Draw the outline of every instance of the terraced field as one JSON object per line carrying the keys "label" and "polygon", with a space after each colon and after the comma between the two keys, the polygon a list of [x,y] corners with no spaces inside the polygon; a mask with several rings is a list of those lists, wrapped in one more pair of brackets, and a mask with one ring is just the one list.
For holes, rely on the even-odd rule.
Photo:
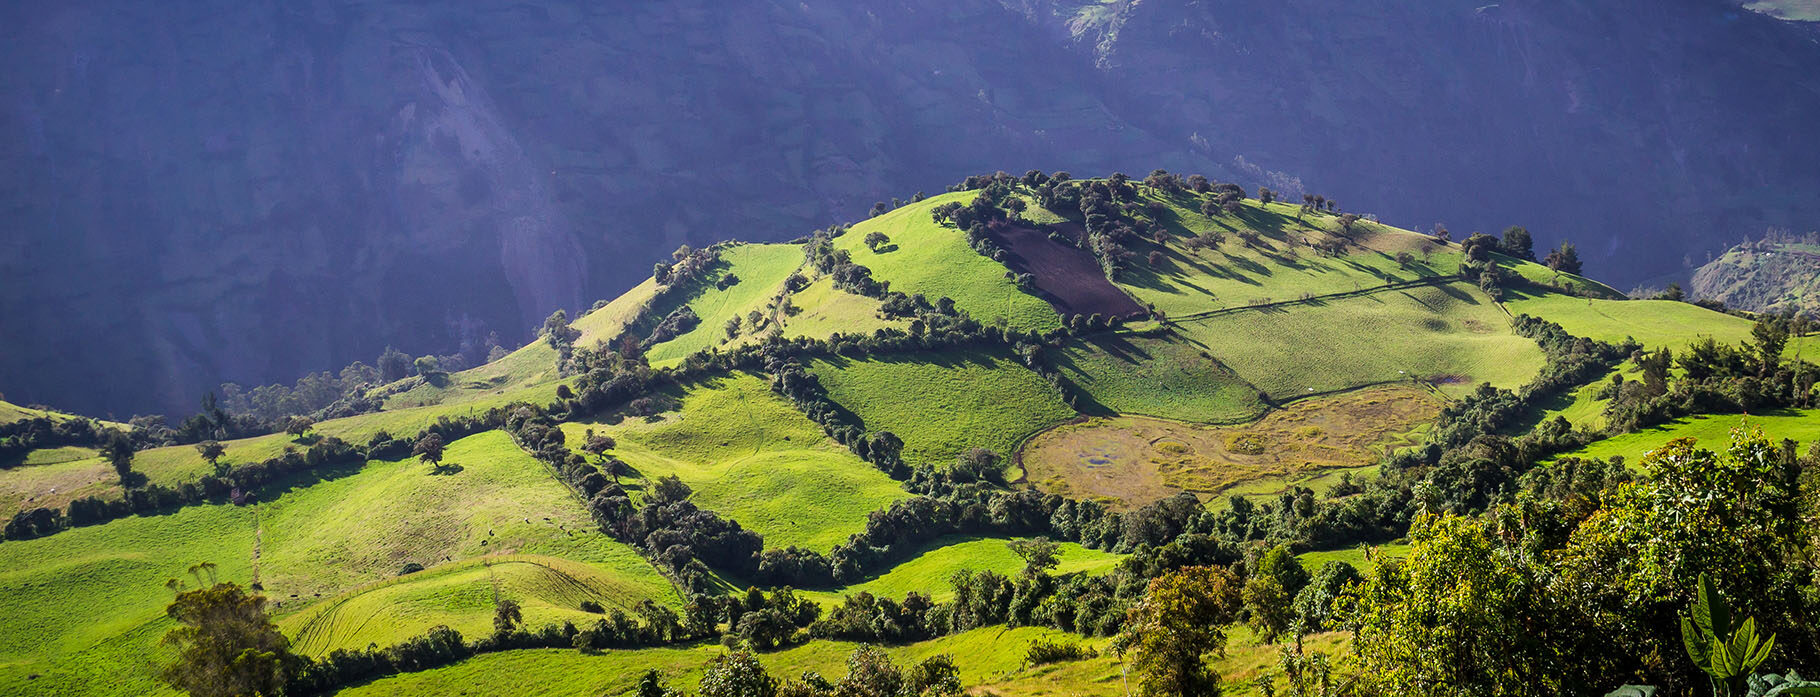
{"label": "terraced field", "polygon": [[[958,571],[992,571],[1014,578],[1023,570],[1024,562],[1006,547],[1007,539],[957,538],[940,539],[923,551],[880,575],[835,591],[800,593],[826,604],[839,604],[845,596],[863,592],[899,600],[912,591],[928,595],[937,602],[950,601],[954,594],[950,579]],[[1111,571],[1124,556],[1087,548],[1073,543],[1061,543],[1060,564],[1050,572],[1057,575],[1078,573],[1101,574]]]}
{"label": "terraced field", "polygon": [[905,442],[905,461],[945,466],[970,447],[984,447],[1008,456],[1026,436],[1074,416],[1058,394],[1035,373],[1009,359],[978,352],[965,351],[863,360],[819,358],[810,365],[834,401],[861,418],[869,430],[890,430]]}
{"label": "terraced field", "polygon": [[1476,288],[1461,282],[1435,286],[1423,286],[1261,310],[1244,311],[1180,323],[1180,331],[1241,377],[1278,402],[1372,384],[1417,380],[1435,383],[1445,392],[1460,394],[1483,382],[1512,389],[1530,381],[1543,365],[1542,351],[1532,340],[1516,335],[1509,327],[1509,319]]}
{"label": "terraced field", "polygon": [[[765,316],[771,315],[767,306],[783,288],[784,281],[804,263],[802,247],[786,244],[740,244],[721,251],[722,264],[704,280],[701,290],[691,297],[668,300],[656,307],[651,317],[660,319],[678,307],[688,305],[700,320],[693,329],[650,348],[647,357],[655,366],[672,364],[697,351],[760,335],[764,328],[755,329],[744,323],[749,313],[756,311]],[[741,334],[730,341],[726,333],[726,323],[735,316],[742,319]],[[735,278],[737,282],[721,287],[717,285]]]}
{"label": "terraced field", "polygon": [[[1017,288],[1005,275],[1007,268],[969,248],[963,231],[934,223],[929,210],[950,201],[969,203],[978,192],[956,192],[936,196],[858,223],[834,241],[837,248],[849,251],[854,262],[869,267],[875,280],[889,282],[891,290],[924,295],[932,301],[945,295],[980,322],[991,323],[1002,317],[1015,329],[1046,330],[1060,327],[1060,317],[1043,299]],[[862,240],[871,232],[882,232],[892,240],[874,253]]]}
{"label": "terraced field", "polygon": [[673,590],[656,573],[632,573],[554,557],[531,555],[500,555],[452,563],[381,582],[315,604],[282,620],[281,629],[293,638],[293,650],[319,658],[336,649],[359,649],[372,645],[389,646],[419,635],[438,625],[452,627],[468,638],[489,634],[499,599],[518,601],[527,627],[570,621],[582,626],[600,616],[580,609],[583,602],[594,602],[609,610],[616,607],[631,613],[643,599],[675,606],[681,604]]}
{"label": "terraced field", "polygon": [[1054,363],[1063,376],[1104,408],[1122,414],[1145,415],[1200,423],[1231,423],[1253,420],[1269,408],[1255,388],[1212,357],[1207,346],[1173,331],[1105,334],[1072,341],[1054,356]]}
{"label": "terraced field", "polygon": [[1019,453],[1029,481],[1043,490],[1073,498],[1096,499],[1118,510],[1129,510],[1186,490],[1212,499],[1224,494],[1273,495],[1290,485],[1311,486],[1309,479],[1328,475],[1337,484],[1339,473],[1350,472],[1356,477],[1372,477],[1376,462],[1390,449],[1412,444],[1409,433],[1439,413],[1439,401],[1426,391],[1407,386],[1374,388],[1295,402],[1252,423],[1230,426],[1204,426],[1144,417],[1095,418],[1046,431],[1031,439]]}
{"label": "terraced field", "polygon": [[864,528],[868,514],[907,496],[898,483],[827,438],[820,428],[771,391],[765,379],[751,374],[739,374],[694,385],[681,395],[681,408],[652,419],[629,418],[612,423],[563,423],[567,443],[579,449],[589,428],[605,433],[619,441],[614,454],[649,479],[675,474],[694,490],[692,500],[700,507],[715,511],[764,536],[768,547],[795,545],[826,551]]}

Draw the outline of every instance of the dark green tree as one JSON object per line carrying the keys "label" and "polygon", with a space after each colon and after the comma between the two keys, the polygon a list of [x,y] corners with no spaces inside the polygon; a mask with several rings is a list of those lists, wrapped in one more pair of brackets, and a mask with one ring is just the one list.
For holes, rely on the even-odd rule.
{"label": "dark green tree", "polygon": [[131,486],[132,465],[135,455],[135,450],[130,437],[118,431],[112,431],[101,450],[101,454],[108,460],[117,474],[123,486]]}
{"label": "dark green tree", "polygon": [[1534,261],[1533,241],[1529,232],[1521,226],[1510,226],[1504,230],[1499,245],[1501,251],[1505,254],[1521,260]]}
{"label": "dark green tree", "polygon": [[422,462],[429,464],[434,468],[440,470],[445,448],[445,443],[441,435],[436,433],[429,433],[418,439],[414,445],[413,452]]}
{"label": "dark green tree", "polygon": [[288,641],[265,613],[265,598],[257,594],[249,594],[233,583],[223,583],[182,593],[166,608],[166,614],[180,625],[165,635],[164,642],[177,648],[177,658],[159,672],[158,679],[165,684],[196,697],[251,697],[255,695],[281,695],[288,676],[301,664],[289,651]]}
{"label": "dark green tree", "polygon": [[408,376],[410,372],[412,363],[411,358],[406,354],[389,345],[376,361],[378,370],[381,377],[385,382],[394,382]]}

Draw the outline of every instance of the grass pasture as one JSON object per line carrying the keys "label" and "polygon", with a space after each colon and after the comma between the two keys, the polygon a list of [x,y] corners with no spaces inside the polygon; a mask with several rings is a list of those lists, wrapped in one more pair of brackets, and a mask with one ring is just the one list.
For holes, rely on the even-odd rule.
{"label": "grass pasture", "polygon": [[[668,299],[657,307],[649,324],[653,324],[678,307],[688,305],[699,318],[699,323],[690,330],[650,348],[647,357],[655,366],[673,363],[692,353],[729,343],[725,326],[729,319],[739,317],[742,322],[740,334],[731,340],[738,341],[763,333],[744,323],[747,315],[754,310],[769,318],[771,313],[767,306],[783,288],[786,278],[804,264],[804,255],[801,246],[785,244],[739,244],[720,251],[721,264],[703,280],[702,287],[693,296]],[[738,281],[723,288],[716,286],[720,281],[736,277]],[[640,325],[636,330],[646,333],[651,327]]]}
{"label": "grass pasture", "polygon": [[219,578],[246,584],[251,578],[256,523],[255,509],[213,505],[192,507],[165,515],[127,518],[100,525],[78,528],[43,538],[0,543],[0,591],[12,606],[0,618],[0,694],[144,695],[158,691],[151,678],[169,652],[156,642],[173,624],[162,613],[172,596],[164,585],[167,579],[180,578],[193,585],[185,569],[200,562],[215,562]]}
{"label": "grass pasture", "polygon": [[[1060,327],[1060,316],[1042,299],[1018,288],[1005,276],[1006,266],[978,254],[968,245],[963,232],[951,226],[936,225],[929,210],[948,202],[969,203],[978,192],[954,192],[928,198],[856,224],[834,242],[835,246],[851,253],[853,262],[868,267],[875,279],[890,283],[890,289],[912,295],[922,294],[932,301],[944,296],[952,298],[957,306],[985,324],[1002,317],[1015,329],[1044,330]],[[875,253],[862,241],[871,232],[882,232],[891,239]]]}
{"label": "grass pasture", "polygon": [[[921,552],[880,575],[835,591],[801,593],[828,605],[839,604],[845,596],[865,592],[899,601],[912,590],[927,595],[937,602],[946,602],[954,597],[950,578],[958,571],[991,571],[1015,578],[1023,568],[1023,561],[1008,549],[1006,539],[950,537],[937,541]],[[1061,543],[1060,564],[1050,572],[1057,575],[1078,573],[1101,574],[1111,571],[1123,556],[1083,547],[1074,543]]]}
{"label": "grass pasture", "polygon": [[1075,498],[1097,499],[1118,510],[1129,510],[1186,490],[1207,497],[1223,494],[1272,495],[1285,487],[1324,473],[1352,471],[1359,477],[1388,449],[1408,444],[1405,434],[1436,415],[1440,406],[1431,394],[1412,387],[1398,386],[1370,389],[1297,402],[1249,424],[1234,426],[1206,426],[1142,417],[1095,418],[1049,430],[1031,439],[1020,454],[1029,481],[1043,490]]}
{"label": "grass pasture", "polygon": [[668,586],[633,550],[601,534],[577,498],[541,464],[519,449],[504,432],[493,431],[457,440],[446,449],[444,465],[459,469],[449,474],[432,474],[429,466],[412,459],[396,462],[372,462],[358,472],[289,493],[261,507],[261,550],[259,572],[267,593],[287,610],[373,582],[396,577],[407,562],[432,567],[450,561],[511,552],[562,557],[645,580],[656,594]]}
{"label": "grass pasture", "polygon": [[1383,544],[1381,545],[1366,545],[1337,550],[1307,552],[1296,556],[1300,562],[1311,574],[1317,572],[1328,563],[1336,561],[1346,562],[1368,576],[1376,566],[1388,560],[1397,560],[1408,556],[1412,546],[1405,544]]}
{"label": "grass pasture", "polygon": [[648,479],[675,474],[692,488],[696,505],[719,513],[764,536],[768,547],[803,546],[825,552],[863,529],[868,515],[907,495],[896,482],[825,436],[819,427],[770,390],[765,379],[751,374],[740,374],[693,385],[681,395],[681,408],[653,419],[627,418],[614,423],[564,423],[566,441],[579,449],[589,428],[604,432],[619,441],[613,453]]}
{"label": "grass pasture", "polygon": [[[540,338],[535,339],[496,361],[450,375],[446,381],[437,385],[414,377],[415,385],[385,399],[385,408],[391,410],[437,405],[444,405],[502,396],[509,393],[526,394],[526,389],[541,386],[550,394],[535,401],[546,402],[553,398],[555,383],[559,380],[556,351]],[[573,319],[571,326],[582,333],[575,345],[588,348],[599,342],[610,342],[638,315],[654,295],[657,287],[654,280],[649,278],[601,307],[588,311]]]}
{"label": "grass pasture", "polygon": [[880,301],[834,288],[832,279],[824,276],[790,296],[790,303],[801,312],[783,317],[783,335],[788,338],[825,338],[837,333],[868,334],[885,327],[906,328],[910,321],[902,319],[889,320],[879,317]]}
{"label": "grass pasture", "polygon": [[1793,439],[1804,447],[1820,439],[1820,409],[1788,409],[1753,415],[1708,415],[1691,417],[1598,441],[1578,450],[1559,456],[1608,459],[1619,455],[1634,466],[1646,454],[1677,438],[1695,438],[1701,447],[1717,451],[1726,447],[1732,430],[1741,427],[1759,427],[1774,443],[1784,439]]}
{"label": "grass pasture", "polygon": [[972,351],[953,351],[944,353],[867,359],[817,359],[810,366],[835,402],[860,417],[867,429],[892,431],[905,442],[905,461],[941,465],[951,464],[960,453],[972,447],[988,448],[1008,456],[1025,437],[1076,415],[1039,375],[1010,359]]}
{"label": "grass pasture", "polygon": [[1243,378],[1278,402],[1374,384],[1419,380],[1437,384],[1444,392],[1463,393],[1482,381],[1512,389],[1529,381],[1542,368],[1544,356],[1534,341],[1514,334],[1500,309],[1475,288],[1461,282],[1437,286],[1424,286],[1259,310],[1248,310],[1180,323],[1181,332]]}
{"label": "grass pasture", "polygon": [[[106,460],[88,448],[58,448],[32,452],[22,466],[0,470],[0,513],[8,515],[17,510],[41,507],[61,509],[74,500],[87,497],[118,498],[124,493],[117,474]],[[170,486],[196,481],[211,470],[191,444],[148,449],[135,454],[132,469],[149,483]],[[302,448],[285,433],[225,442],[226,452],[220,462],[230,465],[261,461],[282,454],[287,445]]]}
{"label": "grass pasture", "polygon": [[[1185,316],[1209,311],[1368,289],[1390,283],[1457,273],[1460,255],[1456,247],[1446,247],[1417,234],[1367,222],[1355,223],[1354,245],[1349,253],[1337,257],[1321,255],[1311,245],[1337,236],[1338,218],[1326,214],[1300,213],[1299,206],[1260,203],[1248,199],[1238,213],[1207,217],[1198,212],[1201,196],[1185,193],[1175,196],[1147,195],[1147,199],[1165,204],[1160,221],[1175,237],[1161,247],[1146,241],[1132,248],[1142,258],[1153,250],[1165,253],[1162,265],[1135,264],[1118,282],[1139,300],[1150,303],[1171,316]],[[1182,244],[1192,235],[1221,232],[1227,239],[1217,248],[1191,252]],[[1417,260],[1406,268],[1396,261],[1395,253],[1409,250]],[[1247,244],[1237,236],[1246,230],[1259,233],[1257,244]]]}
{"label": "grass pasture", "polygon": [[373,584],[316,604],[281,621],[281,629],[293,638],[293,649],[306,655],[322,656],[336,649],[359,649],[370,645],[389,646],[419,635],[436,626],[446,625],[471,638],[491,633],[497,598],[519,601],[527,627],[571,621],[581,626],[600,616],[579,609],[584,600],[632,612],[641,600],[650,599],[673,605],[676,597],[657,574],[628,574],[577,561],[537,555],[505,555],[456,562]]}
{"label": "grass pasture", "polygon": [[[645,670],[659,669],[673,689],[695,690],[708,661],[725,651],[717,645],[699,644],[683,647],[604,652],[595,656],[559,649],[510,651],[483,655],[443,668],[381,679],[336,693],[338,697],[441,697],[448,694],[472,697],[590,697],[631,693]],[[988,627],[916,643],[884,648],[900,665],[947,653],[956,662],[962,683],[974,689],[970,694],[1016,697],[1056,696],[1113,697],[1126,694],[1122,664],[1103,639],[1088,639],[1051,629],[1032,627]],[[1251,681],[1263,670],[1277,665],[1278,646],[1257,642],[1243,626],[1229,628],[1226,654],[1213,659],[1210,665],[1223,676],[1223,693],[1241,697],[1257,694]],[[794,679],[809,670],[835,681],[847,674],[845,659],[858,644],[838,641],[819,641],[758,656],[769,673],[781,680]],[[1085,660],[1030,667],[1022,661],[1028,647],[1037,640],[1081,641],[1101,654]],[[1322,633],[1303,638],[1307,651],[1343,654],[1349,639],[1341,633]],[[1345,674],[1350,668],[1343,663],[1337,672]]]}
{"label": "grass pasture", "polygon": [[1108,411],[1202,423],[1231,423],[1252,420],[1268,409],[1255,388],[1212,357],[1204,347],[1172,330],[1158,334],[1142,333],[1105,334],[1074,340],[1055,355],[1055,364],[1063,376]]}
{"label": "grass pasture", "polygon": [[[1614,300],[1592,299],[1556,294],[1512,294],[1505,304],[1512,314],[1529,314],[1560,324],[1569,334],[1615,343],[1632,337],[1649,349],[1666,348],[1679,352],[1696,341],[1709,338],[1723,344],[1736,345],[1750,340],[1753,321],[1686,303],[1666,300]],[[1820,336],[1792,337],[1785,350],[1785,357],[1799,356],[1811,362],[1820,362]]]}

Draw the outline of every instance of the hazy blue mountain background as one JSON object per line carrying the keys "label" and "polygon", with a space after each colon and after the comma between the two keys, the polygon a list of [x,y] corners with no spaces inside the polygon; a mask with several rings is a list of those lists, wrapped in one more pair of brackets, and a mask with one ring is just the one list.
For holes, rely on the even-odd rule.
{"label": "hazy blue mountain background", "polygon": [[1624,284],[1688,274],[1684,262],[1776,224],[1804,231],[1820,222],[1819,33],[1717,0],[1318,1],[1262,0],[804,2],[352,2],[30,1],[0,7],[0,387],[12,402],[46,401],[93,412],[186,410],[219,381],[272,382],[374,356],[389,343],[414,354],[474,349],[490,331],[515,345],[551,310],[614,295],[649,273],[652,260],[683,242],[795,237],[818,225],[859,217],[876,201],[939,189],[966,174],[1007,168],[1143,174],[1152,166],[1317,193],[1408,227],[1443,221],[1458,234],[1524,223],[1548,246],[1572,238],[1597,274]]}

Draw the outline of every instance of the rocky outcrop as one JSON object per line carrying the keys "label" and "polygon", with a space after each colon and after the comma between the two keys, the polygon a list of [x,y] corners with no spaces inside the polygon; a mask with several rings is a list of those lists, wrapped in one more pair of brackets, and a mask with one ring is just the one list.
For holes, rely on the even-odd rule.
{"label": "rocky outcrop", "polygon": [[1752,241],[1734,247],[1697,270],[1693,276],[1689,291],[1695,299],[1719,301],[1730,307],[1759,312],[1795,312],[1820,320],[1820,245],[1812,233],[1805,238],[1792,238],[1781,241]]}

